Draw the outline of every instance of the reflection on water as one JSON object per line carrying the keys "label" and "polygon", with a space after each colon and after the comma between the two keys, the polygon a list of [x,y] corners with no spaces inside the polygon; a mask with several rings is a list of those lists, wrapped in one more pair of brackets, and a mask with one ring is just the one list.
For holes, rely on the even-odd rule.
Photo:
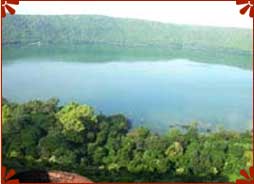
{"label": "reflection on water", "polygon": [[[13,101],[21,102],[30,100],[36,98],[43,99],[47,99],[51,97],[58,97],[63,104],[72,101],[89,104],[96,108],[97,112],[101,112],[109,114],[118,113],[124,113],[134,122],[134,126],[144,126],[159,132],[163,132],[167,130],[170,125],[178,123],[186,123],[196,120],[203,123],[204,126],[218,126],[222,125],[227,128],[238,130],[243,130],[251,127],[252,111],[252,71],[224,65],[210,64],[202,63],[185,59],[145,60],[136,62],[132,57],[131,61],[127,59],[114,60],[116,56],[110,58],[110,62],[95,62],[88,57],[65,57],[52,54],[50,58],[42,55],[27,57],[20,55],[19,59],[10,57],[6,50],[6,55],[5,64],[3,64],[3,96]],[[73,62],[76,58],[80,62]]]}
{"label": "reflection on water", "polygon": [[3,60],[4,64],[9,64],[19,59],[25,59],[26,61],[43,60],[65,61],[68,62],[107,62],[118,61],[116,62],[125,61],[133,62],[142,61],[150,61],[152,62],[160,60],[169,60],[177,58],[184,58],[189,59],[196,62],[207,63],[219,64],[223,64],[240,67],[246,69],[252,69],[252,57],[251,53],[237,53],[236,51],[232,51],[232,53],[225,53],[220,50],[208,50],[205,52],[201,50],[187,50],[183,49],[163,48],[154,47],[144,48],[136,47],[130,48],[120,47],[105,45],[78,45],[76,46],[50,47],[16,48],[3,48]]}

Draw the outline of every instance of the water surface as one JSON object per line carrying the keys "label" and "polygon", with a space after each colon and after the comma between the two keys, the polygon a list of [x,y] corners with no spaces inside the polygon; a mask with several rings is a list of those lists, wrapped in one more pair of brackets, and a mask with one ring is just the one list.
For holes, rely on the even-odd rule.
{"label": "water surface", "polygon": [[186,59],[177,59],[157,60],[149,61],[145,60],[133,61],[115,60],[108,62],[92,62],[87,59],[82,62],[73,62],[76,60],[60,60],[38,57],[18,59],[14,58],[3,64],[3,96],[10,100],[17,102],[22,102],[34,99],[47,99],[51,97],[55,97],[59,98],[61,103],[66,103],[73,101],[93,106],[97,112],[102,112],[108,114],[123,113],[133,121],[134,126],[144,126],[158,132],[164,132],[172,125],[177,123],[184,124],[194,121],[200,122],[203,127],[213,127],[224,126],[225,128],[237,130],[244,130],[252,127],[252,71],[230,66],[223,65],[202,63]]}

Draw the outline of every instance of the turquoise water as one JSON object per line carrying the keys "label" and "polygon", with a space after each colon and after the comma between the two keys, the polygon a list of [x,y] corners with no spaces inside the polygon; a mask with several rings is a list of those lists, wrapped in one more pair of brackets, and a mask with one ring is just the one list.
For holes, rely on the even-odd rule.
{"label": "turquoise water", "polygon": [[170,125],[179,124],[186,124],[193,121],[199,121],[202,127],[208,128],[213,128],[223,126],[228,129],[241,130],[252,128],[252,71],[224,65],[201,63],[186,59],[175,59],[147,61],[122,61],[115,60],[108,62],[89,62],[89,60],[84,60],[84,62],[73,62],[70,58],[69,61],[33,57],[28,59],[23,58],[19,59],[16,58],[8,62],[3,64],[3,96],[8,99],[15,102],[22,102],[34,99],[47,99],[51,97],[55,97],[59,98],[62,104],[74,101],[84,104],[88,104],[94,107],[98,113],[101,112],[108,114],[122,113],[129,117],[134,126],[144,126],[158,132],[164,132],[168,129]]}

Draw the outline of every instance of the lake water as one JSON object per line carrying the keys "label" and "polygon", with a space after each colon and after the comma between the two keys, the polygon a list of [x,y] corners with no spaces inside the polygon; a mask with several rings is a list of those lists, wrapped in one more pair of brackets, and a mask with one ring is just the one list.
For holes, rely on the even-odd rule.
{"label": "lake water", "polygon": [[245,130],[252,127],[252,71],[235,67],[222,65],[201,63],[186,59],[174,59],[146,61],[123,61],[113,60],[109,62],[75,62],[71,59],[67,60],[58,60],[47,58],[34,57],[29,59],[23,58],[19,59],[15,58],[3,64],[3,96],[8,99],[15,102],[22,102],[34,99],[47,99],[51,97],[56,97],[60,99],[61,104],[67,103],[73,101],[93,106],[97,112],[102,112],[108,114],[123,113],[131,119],[134,126],[144,126],[158,132],[164,132],[168,129],[170,125],[179,124],[186,124],[193,121],[199,121],[203,127],[215,127],[224,126],[225,128],[237,130]]}

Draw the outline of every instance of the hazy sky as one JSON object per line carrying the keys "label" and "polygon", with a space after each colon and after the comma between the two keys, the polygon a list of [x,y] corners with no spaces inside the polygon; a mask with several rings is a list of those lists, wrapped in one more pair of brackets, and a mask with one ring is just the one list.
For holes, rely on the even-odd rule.
{"label": "hazy sky", "polygon": [[252,19],[247,15],[242,15],[238,12],[242,6],[237,6],[234,1],[226,1],[202,2],[196,1],[192,2],[166,1],[146,2],[138,1],[134,2],[128,1],[117,2],[111,1],[101,2],[103,1],[82,1],[84,2],[76,1],[59,1],[61,2],[53,1],[20,1],[20,5],[15,7],[17,14],[93,14],[106,15],[116,17],[123,17],[143,19],[174,23],[183,24],[210,25],[214,26],[237,27],[252,28]]}

